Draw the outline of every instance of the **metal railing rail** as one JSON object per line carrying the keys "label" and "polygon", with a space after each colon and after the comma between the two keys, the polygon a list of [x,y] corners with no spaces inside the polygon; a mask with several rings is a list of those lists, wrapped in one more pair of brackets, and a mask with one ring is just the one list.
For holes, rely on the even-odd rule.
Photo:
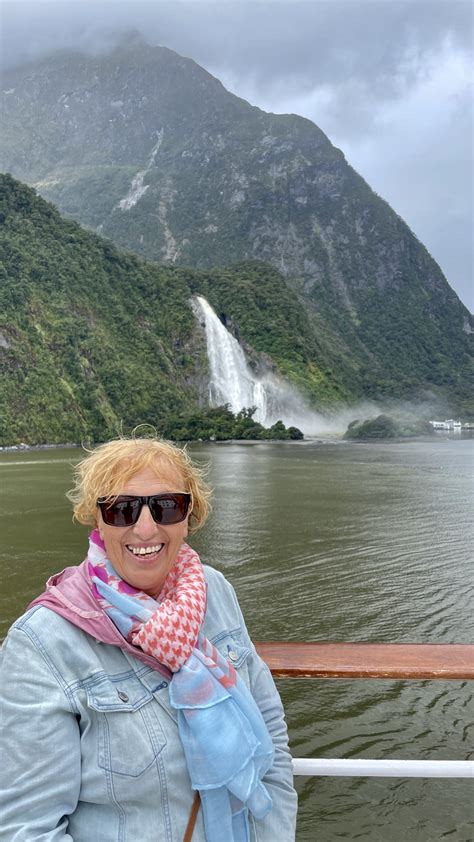
{"label": "metal railing rail", "polygon": [[[295,643],[263,642],[256,644],[257,651],[266,662],[276,678],[372,679],[405,680],[474,680],[474,644],[402,644],[334,643]],[[309,776],[342,776],[452,778],[474,779],[474,761],[451,761],[380,759],[293,758],[293,774]]]}
{"label": "metal railing rail", "polygon": [[461,778],[474,780],[474,761],[447,761],[417,760],[381,759],[364,759],[302,758],[293,758],[293,774],[300,776],[330,776],[395,777],[412,778],[416,777],[431,778]]}

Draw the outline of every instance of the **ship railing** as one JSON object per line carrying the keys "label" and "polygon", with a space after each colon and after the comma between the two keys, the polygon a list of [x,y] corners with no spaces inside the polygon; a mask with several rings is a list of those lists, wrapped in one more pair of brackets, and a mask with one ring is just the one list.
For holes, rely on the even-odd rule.
{"label": "ship railing", "polygon": [[[361,679],[466,681],[474,679],[474,644],[407,644],[403,643],[387,644],[328,642],[321,643],[279,642],[261,642],[256,644],[257,651],[269,667],[274,678]],[[474,761],[377,759],[293,758],[293,775],[316,776],[343,776],[451,778],[466,778],[474,780]]]}

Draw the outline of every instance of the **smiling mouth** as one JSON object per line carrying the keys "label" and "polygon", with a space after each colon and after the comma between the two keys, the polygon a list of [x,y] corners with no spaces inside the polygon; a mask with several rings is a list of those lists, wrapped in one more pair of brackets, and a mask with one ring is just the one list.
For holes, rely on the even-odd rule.
{"label": "smiling mouth", "polygon": [[164,542],[159,544],[146,547],[139,547],[131,545],[126,545],[127,550],[134,556],[141,558],[146,558],[157,554],[164,548]]}

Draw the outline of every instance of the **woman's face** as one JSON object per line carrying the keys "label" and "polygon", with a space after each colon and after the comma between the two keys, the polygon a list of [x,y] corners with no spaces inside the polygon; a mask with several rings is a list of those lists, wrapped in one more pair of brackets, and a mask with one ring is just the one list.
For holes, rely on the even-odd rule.
{"label": "woman's face", "polygon": [[[188,516],[180,523],[164,526],[155,523],[148,507],[143,505],[137,523],[128,527],[116,527],[105,524],[98,509],[98,528],[106,549],[107,556],[118,575],[131,585],[155,597],[159,594],[168,573],[173,566],[180,548],[188,533]],[[148,496],[170,492],[186,492],[184,481],[179,471],[171,466],[166,466],[159,476],[151,469],[142,470],[126,483],[120,491],[120,495],[133,495]],[[140,548],[153,548],[153,553],[144,555],[135,555],[133,551]]]}

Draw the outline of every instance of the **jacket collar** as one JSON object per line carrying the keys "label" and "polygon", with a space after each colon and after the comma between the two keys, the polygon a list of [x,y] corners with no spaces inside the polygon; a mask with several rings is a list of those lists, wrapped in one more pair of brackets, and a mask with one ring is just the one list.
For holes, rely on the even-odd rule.
{"label": "jacket collar", "polygon": [[93,596],[87,561],[83,561],[79,566],[67,567],[62,572],[55,574],[48,579],[45,591],[29,604],[28,608],[38,605],[43,605],[66,619],[73,624],[77,626],[100,642],[116,646],[162,673],[167,678],[171,677],[172,673],[155,659],[130,643],[122,636],[112,621],[98,603]]}

